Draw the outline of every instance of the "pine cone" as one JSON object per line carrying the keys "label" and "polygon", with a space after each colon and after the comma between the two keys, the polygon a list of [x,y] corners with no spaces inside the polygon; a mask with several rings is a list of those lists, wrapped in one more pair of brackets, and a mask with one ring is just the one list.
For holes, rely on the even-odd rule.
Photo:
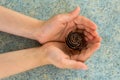
{"label": "pine cone", "polygon": [[84,35],[83,31],[71,31],[66,38],[66,41],[65,41],[68,47],[74,50],[76,50],[80,51],[87,46],[87,43],[85,39],[85,35]]}

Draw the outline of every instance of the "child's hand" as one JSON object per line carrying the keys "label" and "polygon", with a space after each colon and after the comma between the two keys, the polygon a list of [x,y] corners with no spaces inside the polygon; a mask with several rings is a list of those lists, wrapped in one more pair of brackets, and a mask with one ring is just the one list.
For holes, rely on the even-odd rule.
{"label": "child's hand", "polygon": [[[84,63],[95,51],[99,49],[100,45],[101,39],[99,36],[95,36],[93,40],[88,40],[88,42],[87,49],[82,50],[79,54],[77,54],[76,53],[79,53],[75,51],[73,51],[71,52],[69,48],[65,46],[67,45],[64,43],[53,42],[47,43],[44,45],[43,46],[44,49],[47,56],[46,57],[47,62],[48,64],[52,64],[56,66],[57,67],[62,68],[77,69],[82,69],[86,70],[87,68],[87,67]],[[69,56],[69,54],[74,54],[75,52],[76,55],[73,55]]]}
{"label": "child's hand", "polygon": [[[34,28],[33,35],[35,36],[36,40],[37,40],[42,43],[44,43],[52,41],[63,41],[64,43],[65,39],[65,38],[70,31],[76,29],[76,28],[81,29],[85,29],[85,34],[89,34],[95,36],[97,35],[96,29],[97,27],[93,22],[86,18],[82,16],[79,16],[80,9],[78,6],[75,10],[67,14],[61,14],[57,15],[46,21],[43,21],[42,25],[41,23],[41,26]],[[89,39],[93,39],[93,37],[89,36]]]}

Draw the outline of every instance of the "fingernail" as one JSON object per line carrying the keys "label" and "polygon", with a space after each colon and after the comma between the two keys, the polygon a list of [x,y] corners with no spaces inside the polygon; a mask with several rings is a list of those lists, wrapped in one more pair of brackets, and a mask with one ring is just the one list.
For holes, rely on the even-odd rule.
{"label": "fingernail", "polygon": [[87,66],[83,66],[82,68],[83,70],[87,70],[89,68]]}

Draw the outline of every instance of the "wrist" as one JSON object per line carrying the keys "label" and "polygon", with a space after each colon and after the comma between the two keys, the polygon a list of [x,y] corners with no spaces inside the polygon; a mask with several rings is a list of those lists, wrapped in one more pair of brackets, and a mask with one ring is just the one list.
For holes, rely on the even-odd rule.
{"label": "wrist", "polygon": [[38,66],[42,66],[45,65],[50,64],[48,60],[48,58],[47,47],[45,46],[40,46],[42,47],[35,48],[34,53],[33,51],[34,58],[36,61],[38,65]]}
{"label": "wrist", "polygon": [[[29,27],[28,25],[29,29],[24,29],[28,31],[25,31],[29,34],[25,37],[35,40],[39,41],[38,40],[38,38],[37,34],[38,36],[37,31],[41,31],[40,30],[42,25],[43,25],[44,21],[39,20],[35,20]],[[40,33],[41,32],[39,32],[39,33]]]}
{"label": "wrist", "polygon": [[39,41],[38,42],[42,44],[45,43],[46,39],[45,38],[45,33],[44,35],[45,31],[45,30],[43,26],[46,21],[38,21],[38,23],[36,23],[34,27],[32,27],[31,31],[32,39]]}

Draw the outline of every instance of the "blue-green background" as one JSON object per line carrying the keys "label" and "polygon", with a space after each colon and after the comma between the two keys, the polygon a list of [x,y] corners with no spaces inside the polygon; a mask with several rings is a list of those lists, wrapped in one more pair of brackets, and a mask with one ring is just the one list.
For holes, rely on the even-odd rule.
{"label": "blue-green background", "polygon": [[[50,65],[48,66],[39,67],[35,69],[31,70],[15,75],[9,77],[2,80],[120,80],[120,0],[0,0],[0,5],[1,5],[14,10],[22,13],[29,16],[39,19],[46,20],[50,18],[52,16],[59,13],[63,13],[68,12],[72,10],[77,6],[80,6],[81,8],[81,15],[83,15],[89,18],[95,22],[98,26],[98,31],[100,35],[101,35],[103,39],[102,41],[101,48],[85,63],[89,66],[89,70],[85,71],[77,70],[65,70],[59,69],[55,67]],[[40,44],[35,41],[12,35],[5,33],[0,32],[0,53],[17,50],[27,48],[38,46]]]}

